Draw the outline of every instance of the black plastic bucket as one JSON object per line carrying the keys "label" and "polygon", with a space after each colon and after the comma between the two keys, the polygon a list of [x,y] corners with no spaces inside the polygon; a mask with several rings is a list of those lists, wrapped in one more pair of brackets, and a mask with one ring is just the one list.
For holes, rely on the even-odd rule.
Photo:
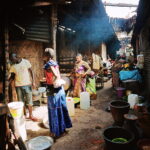
{"label": "black plastic bucket", "polygon": [[114,120],[116,126],[122,126],[124,121],[124,114],[127,114],[129,111],[130,106],[129,103],[128,103],[124,101],[118,100],[114,100],[116,101],[111,101],[110,104],[110,110]]}
{"label": "black plastic bucket", "polygon": [[[104,138],[106,147],[107,150],[133,150],[131,149],[135,147],[133,145],[134,135],[125,129],[120,127],[110,127],[106,129],[105,130],[103,133]],[[118,143],[111,141],[116,138],[124,138],[128,141],[124,143]]]}

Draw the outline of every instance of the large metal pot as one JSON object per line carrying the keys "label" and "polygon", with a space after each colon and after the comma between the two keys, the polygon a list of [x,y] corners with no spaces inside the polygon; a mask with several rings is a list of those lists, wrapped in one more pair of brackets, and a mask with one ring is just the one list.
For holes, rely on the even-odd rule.
{"label": "large metal pot", "polygon": [[63,76],[62,77],[62,78],[65,82],[64,86],[63,84],[64,90],[68,90],[69,89],[71,85],[71,81],[69,77]]}
{"label": "large metal pot", "polygon": [[35,96],[39,96],[40,94],[41,93],[37,90],[32,90],[32,95]]}

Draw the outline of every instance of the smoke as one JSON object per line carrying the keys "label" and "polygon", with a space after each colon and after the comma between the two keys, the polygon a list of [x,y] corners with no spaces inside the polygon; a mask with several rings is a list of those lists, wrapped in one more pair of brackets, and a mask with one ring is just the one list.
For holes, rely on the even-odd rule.
{"label": "smoke", "polygon": [[[75,31],[76,37],[73,42],[72,44],[75,44],[82,45],[88,41],[93,45],[95,46],[95,47],[100,45],[102,42],[106,43],[111,40],[115,35],[112,25],[109,23],[109,19],[105,11],[105,9],[101,0],[93,0],[86,2],[82,0],[80,0],[80,3],[76,2],[72,3],[72,5],[68,11],[70,13],[65,13],[65,14],[62,20],[61,25],[70,28]],[[117,40],[115,37],[114,40]]]}

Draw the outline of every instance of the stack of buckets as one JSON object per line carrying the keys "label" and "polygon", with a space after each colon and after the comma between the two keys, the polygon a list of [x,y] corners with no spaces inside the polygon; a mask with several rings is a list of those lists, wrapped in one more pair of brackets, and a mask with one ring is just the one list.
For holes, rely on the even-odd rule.
{"label": "stack of buckets", "polygon": [[26,141],[27,140],[27,136],[25,124],[25,119],[23,111],[24,105],[24,103],[22,102],[10,102],[12,103],[8,103],[8,106],[11,114],[14,119],[14,124],[16,132],[16,133],[22,137],[23,141]]}

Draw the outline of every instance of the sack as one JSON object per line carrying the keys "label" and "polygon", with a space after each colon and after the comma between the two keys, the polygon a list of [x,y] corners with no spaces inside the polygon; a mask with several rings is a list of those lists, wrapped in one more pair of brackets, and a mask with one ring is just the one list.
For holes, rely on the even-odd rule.
{"label": "sack", "polygon": [[66,82],[62,79],[56,79],[53,84],[54,86],[54,88],[58,88],[62,86],[63,84],[64,86]]}

